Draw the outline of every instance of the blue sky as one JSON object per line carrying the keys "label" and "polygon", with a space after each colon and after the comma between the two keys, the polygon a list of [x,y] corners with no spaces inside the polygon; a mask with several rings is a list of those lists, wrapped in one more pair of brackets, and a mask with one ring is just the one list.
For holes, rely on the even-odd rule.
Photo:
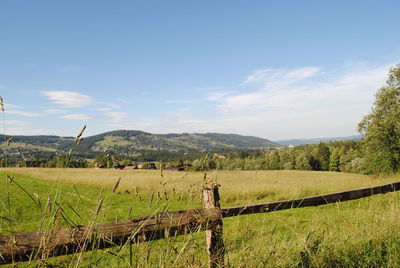
{"label": "blue sky", "polygon": [[356,134],[357,124],[370,110],[376,91],[384,84],[389,68],[400,61],[400,40],[399,1],[186,1],[72,1],[16,1],[0,0],[0,92],[6,107],[5,117],[7,134],[41,134],[74,135],[87,124],[86,136],[116,129],[137,129],[154,133],[187,132],[220,132],[257,136],[275,140],[281,139],[344,136]]}

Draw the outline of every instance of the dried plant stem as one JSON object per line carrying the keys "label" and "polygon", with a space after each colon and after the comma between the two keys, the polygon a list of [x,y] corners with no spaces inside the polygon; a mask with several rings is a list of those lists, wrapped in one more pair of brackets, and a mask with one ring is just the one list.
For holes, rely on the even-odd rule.
{"label": "dried plant stem", "polygon": [[10,181],[11,182],[12,182],[28,196],[35,204],[38,208],[42,210],[42,208],[40,204],[37,199],[36,199],[24,188],[18,183],[16,182],[12,176],[7,175],[7,177]]}

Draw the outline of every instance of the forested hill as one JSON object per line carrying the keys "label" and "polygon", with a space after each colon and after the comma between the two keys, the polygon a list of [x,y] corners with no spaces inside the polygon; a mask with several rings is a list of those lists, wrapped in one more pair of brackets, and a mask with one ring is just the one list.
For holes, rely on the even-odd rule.
{"label": "forested hill", "polygon": [[[109,152],[124,153],[128,154],[160,151],[169,152],[225,152],[239,150],[253,150],[273,148],[281,146],[269,140],[250,136],[244,136],[233,134],[207,133],[202,134],[198,133],[168,134],[153,134],[141,131],[131,130],[118,130],[87,137],[85,137],[77,149],[78,152],[84,153]],[[44,150],[68,151],[74,143],[74,137],[42,136],[13,136],[13,140],[12,147],[21,149],[26,148]],[[5,141],[4,135],[0,135],[0,140]],[[5,146],[3,141],[3,147]]]}

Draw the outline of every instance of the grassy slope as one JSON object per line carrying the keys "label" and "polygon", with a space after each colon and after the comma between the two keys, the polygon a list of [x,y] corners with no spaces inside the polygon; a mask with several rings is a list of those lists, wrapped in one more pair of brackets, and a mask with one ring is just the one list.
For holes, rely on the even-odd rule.
{"label": "grassy slope", "polygon": [[[400,257],[398,246],[400,241],[398,192],[355,201],[316,208],[306,208],[267,214],[260,214],[224,219],[224,238],[228,253],[227,260],[233,266],[276,266],[292,267],[297,265],[304,266],[399,266]],[[9,169],[0,173],[0,216],[8,218],[0,220],[0,234],[49,228],[53,213],[45,213],[36,208],[33,201],[15,185],[10,184],[11,210],[8,216],[7,188],[5,184],[5,174],[13,173],[17,181],[32,194],[36,192],[44,206],[50,193],[65,211],[65,215],[77,224],[84,224],[88,222],[98,202],[101,187],[105,188],[103,195],[105,202],[100,214],[95,218],[96,222],[125,219],[150,213],[163,205],[167,205],[172,210],[201,206],[199,192],[203,173],[193,173],[165,172],[164,177],[155,171],[131,171],[59,169]],[[256,172],[221,172],[208,174],[221,184],[222,206],[279,200],[381,184],[397,180],[399,178],[375,179],[360,175],[320,172],[276,171]],[[163,263],[168,266],[185,265],[193,262],[195,266],[203,266],[205,257],[204,250],[204,233],[199,233],[192,236],[181,237],[133,246],[132,263],[141,266],[147,264],[153,266]],[[84,254],[81,265],[89,266],[97,261],[98,267],[111,266],[127,266],[129,262],[129,252],[126,248],[120,252],[115,248],[110,250],[113,254],[102,251],[96,251]],[[48,260],[52,264],[65,265],[76,264],[77,256],[67,256]],[[112,194],[111,190],[115,182],[121,176],[120,194]],[[58,225],[66,225],[60,216],[56,221]],[[76,182],[80,198],[71,184]],[[149,198],[155,192],[151,205]],[[164,199],[164,191],[167,195],[168,201]],[[127,215],[132,206],[132,214]],[[79,212],[80,218],[73,210]],[[123,193],[127,189],[130,193]],[[118,253],[119,257],[112,255]]]}

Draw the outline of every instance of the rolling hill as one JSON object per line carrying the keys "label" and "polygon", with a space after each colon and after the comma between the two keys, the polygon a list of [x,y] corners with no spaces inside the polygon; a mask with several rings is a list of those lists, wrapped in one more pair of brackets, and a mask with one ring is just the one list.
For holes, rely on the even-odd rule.
{"label": "rolling hill", "polygon": [[[268,149],[280,147],[280,145],[269,140],[250,136],[245,136],[233,134],[207,133],[155,134],[134,130],[118,130],[87,137],[85,137],[77,149],[77,153],[95,155],[103,152],[122,154],[133,155],[176,154],[216,152],[220,153],[241,150],[251,150]],[[15,152],[36,151],[41,151],[46,150],[54,152],[67,152],[73,145],[75,137],[44,136],[13,136],[14,140],[13,145],[9,149]],[[6,137],[0,134],[0,139],[4,141]],[[5,147],[5,142],[0,149]]]}

